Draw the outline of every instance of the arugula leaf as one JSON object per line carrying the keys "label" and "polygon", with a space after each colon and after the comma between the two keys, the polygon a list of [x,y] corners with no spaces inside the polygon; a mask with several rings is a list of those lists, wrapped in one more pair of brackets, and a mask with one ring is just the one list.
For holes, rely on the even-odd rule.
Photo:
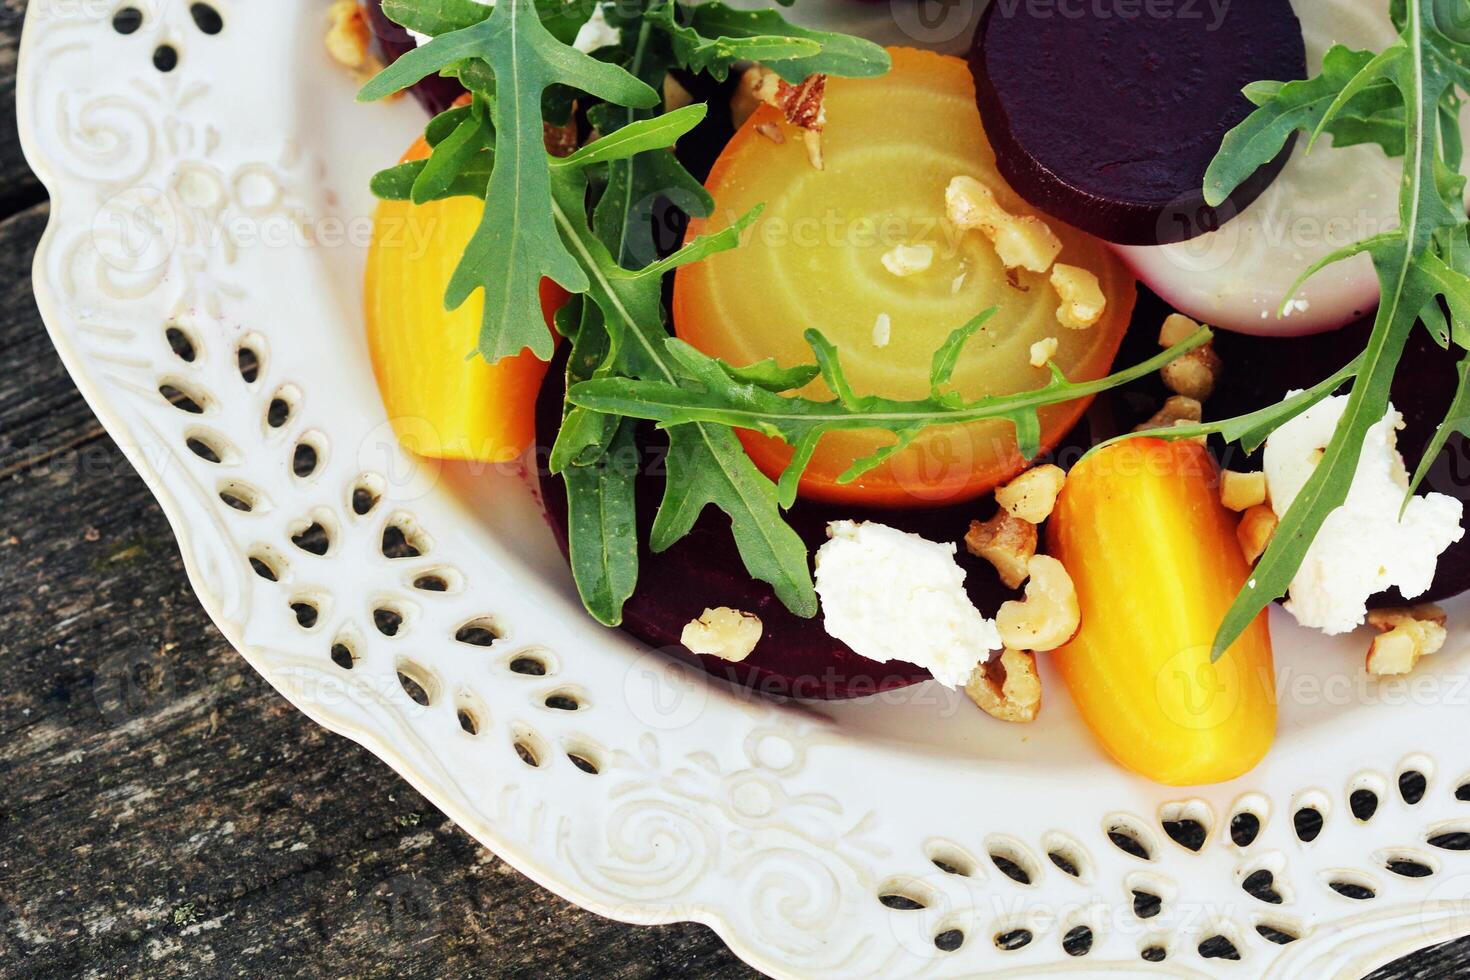
{"label": "arugula leaf", "polygon": [[764,390],[778,393],[802,388],[820,376],[820,369],[815,365],[803,365],[787,368],[782,368],[773,357],[744,367],[728,367],[727,372],[737,383],[754,385]]}
{"label": "arugula leaf", "polygon": [[[493,152],[483,151],[465,165],[438,193],[416,202],[420,203],[462,196],[484,198],[493,165]],[[370,189],[375,196],[384,200],[411,200],[419,177],[428,165],[428,160],[416,160],[403,163],[379,172],[371,178]]]}
{"label": "arugula leaf", "polygon": [[943,344],[936,351],[931,362],[930,382],[931,396],[935,399],[940,399],[942,388],[949,384],[965,344],[990,318],[994,312],[994,307],[974,317],[964,325],[952,332]]}
{"label": "arugula leaf", "polygon": [[552,161],[552,167],[582,167],[614,160],[625,160],[646,151],[665,150],[673,145],[675,141],[698,125],[707,115],[707,106],[702,103],[695,103],[661,115],[628,124],[582,147],[566,157]]}
{"label": "arugula leaf", "polygon": [[[654,552],[663,551],[690,531],[705,507],[712,504],[729,515],[735,542],[750,575],[773,586],[778,598],[798,616],[813,617],[818,608],[804,543],[780,515],[774,485],[754,465],[731,430],[722,426],[694,424],[671,431],[665,492],[649,538]],[[677,361],[668,353],[661,301],[661,277],[668,269],[738,243],[741,223],[697,240],[664,261],[634,272],[618,266],[602,241],[593,233],[585,217],[586,180],[580,171],[567,169],[554,173],[552,213],[565,243],[589,272],[588,297],[601,308],[611,340],[609,357],[612,371],[676,386],[682,378]]]}
{"label": "arugula leaf", "polygon": [[1414,490],[1424,480],[1452,434],[1470,436],[1470,355],[1458,361],[1456,391],[1445,419],[1427,445],[1410,483],[1410,489],[1405,497],[1404,504],[1405,508]]}
{"label": "arugula leaf", "polygon": [[[372,177],[371,188],[380,199],[412,200],[416,205],[456,196],[485,197],[494,162],[494,152],[486,147],[494,134],[484,116],[471,114],[468,105],[456,116],[457,124],[446,132],[433,133],[433,127],[450,114],[446,112],[432,121],[425,138],[435,150],[428,159],[411,161],[381,171]],[[704,119],[708,108],[703,104],[694,104],[660,116],[640,120],[591,143],[564,157],[550,159],[551,168],[584,167],[618,161],[656,150],[665,150]]]}
{"label": "arugula leaf", "polygon": [[471,167],[476,158],[492,143],[494,137],[489,118],[489,110],[483,99],[475,98],[469,112],[455,128],[434,145],[429,157],[418,171],[411,188],[410,198],[416,205],[442,198]]}
{"label": "arugula leaf", "polygon": [[[383,12],[396,23],[424,35],[435,36],[477,24],[489,18],[492,12],[491,7],[471,0],[384,0]],[[571,44],[596,7],[598,0],[535,0],[536,11],[543,25],[561,42]]]}
{"label": "arugula leaf", "polygon": [[683,67],[723,80],[737,61],[760,61],[788,82],[797,83],[812,75],[821,73],[849,77],[871,77],[887,73],[892,61],[881,46],[856,37],[810,30],[787,23],[778,11],[769,8],[737,9],[715,0],[686,5],[664,0],[649,10],[646,18],[673,37],[674,52]]}
{"label": "arugula leaf", "polygon": [[[648,223],[639,211],[661,197],[670,200],[692,217],[709,217],[715,202],[700,181],[692,177],[671,152],[651,150],[633,157],[609,163],[606,183],[593,211],[593,229],[623,268],[634,268],[654,259],[656,250],[648,235]],[[642,16],[645,5],[659,0],[629,0],[640,4],[632,13],[636,13],[636,33],[631,29],[623,31],[628,71],[656,89],[662,89],[665,77],[675,62],[667,37],[654,31],[652,23]],[[612,134],[646,116],[648,110],[605,104],[590,108],[588,118],[602,134]]]}
{"label": "arugula leaf", "polygon": [[[1320,462],[1285,515],[1246,588],[1235,598],[1214,640],[1213,657],[1219,657],[1268,604],[1285,594],[1323,522],[1345,499],[1355,473],[1365,433],[1386,414],[1390,388],[1403,348],[1416,322],[1432,308],[1430,327],[1464,340],[1470,312],[1470,262],[1466,262],[1466,219],[1457,169],[1462,150],[1457,121],[1459,98],[1454,87],[1470,81],[1470,45],[1452,39],[1436,27],[1436,0],[1398,0],[1394,9],[1401,36],[1385,51],[1372,56],[1335,47],[1319,78],[1256,91],[1264,95],[1259,108],[1228,135],[1207,176],[1206,198],[1220,200],[1260,163],[1279,134],[1278,146],[1292,130],[1329,131],[1338,113],[1354,111],[1356,117],[1384,120],[1397,104],[1405,154],[1399,229],[1341,250],[1304,273],[1363,251],[1371,256],[1380,287],[1380,304],[1367,346],[1357,362],[1346,409]],[[1458,425],[1464,406],[1458,394],[1444,429]],[[1452,322],[1446,330],[1438,306],[1441,299],[1448,305]],[[1430,464],[1421,463],[1410,493]],[[1392,99],[1384,94],[1385,85],[1394,88]],[[1436,452],[1444,440],[1436,435]]]}
{"label": "arugula leaf", "polygon": [[429,36],[436,36],[469,27],[487,20],[491,14],[491,8],[471,0],[383,0],[382,9],[386,16],[396,23],[410,30]]}
{"label": "arugula leaf", "polygon": [[1147,361],[1096,381],[1071,383],[1054,368],[1050,381],[1039,389],[1008,395],[988,396],[968,401],[939,389],[947,383],[960,347],[985,321],[986,312],[955,332],[936,355],[932,379],[935,390],[928,399],[908,400],[856,395],[848,384],[835,349],[817,330],[806,331],[823,379],[836,398],[828,400],[781,396],[749,380],[748,376],[676,338],[665,339],[664,348],[682,371],[664,379],[602,378],[576,384],[568,391],[568,400],[576,405],[602,412],[657,421],[673,435],[690,425],[716,425],[753,430],[783,440],[795,448],[793,459],[779,481],[780,499],[784,507],[794,501],[798,482],[823,436],[834,431],[878,429],[894,432],[897,441],[872,456],[858,460],[838,478],[841,483],[851,482],[875,467],[931,426],[963,424],[994,419],[1013,423],[1022,455],[1029,459],[1040,453],[1038,408],[1089,397],[1147,375],[1211,339],[1207,327]]}
{"label": "arugula leaf", "polygon": [[639,461],[634,422],[619,422],[605,450],[591,464],[571,466],[562,473],[567,486],[569,561],[580,597],[590,613],[606,626],[617,626],[621,623],[623,607],[635,588],[638,575],[638,541],[635,499],[635,482]]}
{"label": "arugula leaf", "polygon": [[1271,431],[1289,421],[1330,395],[1358,374],[1362,363],[1361,354],[1337,372],[1312,387],[1283,400],[1243,415],[1216,421],[1174,425],[1125,433],[1095,444],[1084,454],[1083,459],[1121,441],[1142,437],[1152,437],[1166,440],[1187,439],[1213,435],[1218,435],[1228,442],[1239,443],[1246,452],[1253,453],[1264,443]]}
{"label": "arugula leaf", "polygon": [[[620,67],[593,59],[556,39],[541,23],[533,0],[499,0],[486,20],[439,35],[399,59],[366,85],[358,97],[365,102],[384,97],[468,59],[484,63],[495,80],[493,96],[494,163],[487,189],[484,215],[449,282],[445,306],[458,309],[476,290],[485,293],[479,351],[491,363],[529,348],[543,360],[553,353],[553,341],[541,323],[538,283],[545,275],[575,293],[588,289],[587,274],[562,243],[551,220],[550,162],[543,146],[542,96],[554,84],[569,85],[610,102],[647,107],[658,103],[658,93]],[[415,7],[418,12],[443,9],[443,0],[398,0],[402,7]]]}
{"label": "arugula leaf", "polygon": [[[557,435],[548,463],[551,473],[563,474],[570,466],[592,465],[606,452],[619,423],[618,417],[593,412],[566,403],[562,425]],[[566,387],[606,374],[612,365],[608,364],[611,342],[599,307],[593,302],[581,302],[579,320],[566,366]]]}
{"label": "arugula leaf", "polygon": [[[1313,78],[1286,82],[1258,82],[1246,87],[1245,93],[1259,108],[1224,136],[1221,148],[1205,172],[1204,198],[1212,206],[1218,206],[1244,181],[1277,155],[1298,130],[1317,131],[1345,88],[1375,60],[1371,53],[1334,45],[1324,56],[1322,72]],[[1386,81],[1364,86],[1350,105],[1337,106],[1353,120],[1363,120],[1403,105],[1397,89]],[[1348,138],[1366,136],[1360,125]]]}

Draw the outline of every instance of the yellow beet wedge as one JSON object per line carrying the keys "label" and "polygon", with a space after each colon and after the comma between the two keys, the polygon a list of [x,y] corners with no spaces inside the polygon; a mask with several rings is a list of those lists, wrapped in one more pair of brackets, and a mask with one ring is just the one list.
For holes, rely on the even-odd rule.
{"label": "yellow beet wedge", "polygon": [[1276,725],[1275,681],[1266,612],[1262,612],[1217,663],[1210,663],[1211,644],[1228,607],[1251,574],[1236,537],[1236,517],[1220,503],[1216,465],[1203,445],[1140,438],[1119,443],[1082,460],[1072,471],[1048,525],[1048,552],[1063,562],[1074,583],[1081,609],[1081,629],[1069,643],[1052,654],[1082,716],[1107,751],[1122,765],[1159,782],[1174,785],[1215,783],[1237,777],[1253,768],[1271,747]]}
{"label": "yellow beet wedge", "polygon": [[[365,276],[365,304],[369,346],[379,387],[399,442],[410,451],[426,457],[495,463],[511,461],[534,441],[534,404],[548,365],[527,352],[489,365],[476,352],[483,301],[478,293],[454,312],[444,309],[445,287],[481,218],[484,203],[474,198],[457,197],[416,206],[406,201],[381,201],[378,207]],[[541,297],[547,320],[566,297],[560,288],[543,279]],[[420,140],[405,157],[405,161],[426,157],[428,146]]]}

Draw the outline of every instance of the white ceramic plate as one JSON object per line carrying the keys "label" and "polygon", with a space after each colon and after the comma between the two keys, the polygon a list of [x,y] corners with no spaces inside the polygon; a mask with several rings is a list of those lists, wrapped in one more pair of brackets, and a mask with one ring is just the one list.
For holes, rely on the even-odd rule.
{"label": "white ceramic plate", "polygon": [[[1044,720],[1028,729],[999,724],[932,684],[869,701],[802,709],[742,699],[583,615],[523,471],[424,466],[397,449],[376,394],[364,346],[358,288],[370,207],[367,175],[399,153],[423,122],[415,105],[355,106],[354,85],[322,52],[323,1],[218,0],[223,33],[204,35],[183,3],[142,2],[144,26],[128,36],[110,26],[115,4],[33,0],[22,41],[19,122],[29,159],[52,193],[52,219],[35,261],[35,288],[45,321],[75,381],[167,511],[201,602],[241,654],[309,717],[366,745],[479,840],[539,883],[592,910],[631,922],[703,921],[758,969],[784,976],[1092,972],[1147,968],[1184,975],[1321,976],[1361,973],[1406,951],[1469,931],[1470,856],[1429,845],[1429,838],[1470,827],[1470,804],[1456,797],[1470,770],[1464,734],[1470,691],[1466,603],[1454,604],[1450,645],[1409,680],[1377,683],[1362,676],[1363,637],[1333,643],[1274,621],[1284,705],[1279,744],[1267,762],[1240,782],[1193,791],[1169,790],[1129,777],[1099,756],[1053,677]],[[1198,853],[1171,840],[1163,820],[1198,819],[1209,833]],[[1316,807],[1326,824],[1311,844],[1298,840],[1292,815]],[[316,522],[331,540],[324,556],[301,550],[291,539]],[[422,554],[390,560],[381,545],[393,526]],[[1241,884],[1270,871],[1279,905],[1248,895]],[[1251,814],[1261,828],[1247,847],[1231,841],[1235,815]],[[1400,798],[1399,776],[1412,770],[1428,781],[1417,804]],[[1201,942],[1225,936],[1242,959],[1203,959]],[[1093,933],[1087,955],[1065,955],[1062,937],[1083,926]],[[1377,813],[1364,822],[1348,806],[1354,790],[1376,793]],[[498,634],[490,647],[455,640],[467,624]],[[1159,915],[1136,916],[1134,891],[1162,898]],[[178,51],[177,69],[160,73],[152,55],[164,43]],[[1300,937],[1284,947],[1261,938],[1259,924]],[[412,701],[398,675],[413,678],[431,703]],[[1413,861],[1428,877],[1403,877],[1387,865]],[[377,629],[383,610],[402,620],[394,636]],[[885,895],[904,895],[923,908],[890,908]],[[551,695],[574,699],[576,711],[547,707]],[[1168,953],[1156,966],[1140,957],[1151,946]],[[242,348],[261,362],[242,377]]]}

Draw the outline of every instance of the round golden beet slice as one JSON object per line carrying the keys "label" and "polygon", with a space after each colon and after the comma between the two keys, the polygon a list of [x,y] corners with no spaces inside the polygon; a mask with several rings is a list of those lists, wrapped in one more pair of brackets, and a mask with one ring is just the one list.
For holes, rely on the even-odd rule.
{"label": "round golden beet slice", "polygon": [[[1136,281],[1104,243],[1050,218],[1046,222],[1063,243],[1057,261],[1095,273],[1107,300],[1101,320],[1086,330],[1067,330],[1055,318],[1060,301],[1047,273],[1004,268],[990,239],[978,231],[959,232],[946,220],[945,189],[954,176],[972,176],[991,188],[1005,210],[1022,216],[1038,214],[1002,181],[979,118],[971,75],[963,60],[910,49],[892,49],[893,70],[882,78],[828,80],[821,170],[812,164],[800,133],[765,105],[742,126],[716,162],[707,184],[718,206],[714,217],[691,223],[690,236],[720,228],[758,204],[766,207],[740,247],[679,270],[674,293],[675,331],[681,338],[737,366],[775,356],[785,366],[813,361],[802,333],[816,327],[838,347],[855,392],[907,399],[927,396],[932,356],[951,332],[991,306],[997,312],[967,346],[953,377],[953,388],[968,398],[1034,389],[1047,383],[1048,371],[1031,365],[1031,344],[1056,337],[1055,363],[1073,380],[1096,379],[1108,371],[1134,305]],[[844,432],[824,438],[800,488],[807,499],[883,507],[939,506],[970,499],[1009,479],[1023,467],[1011,423],[995,421],[929,429],[912,446],[850,485],[836,481],[852,462],[894,441],[891,433],[875,430]],[[780,441],[744,431],[741,437],[755,462],[773,478],[784,469],[792,450]],[[1076,402],[1043,410],[1043,446],[1051,446],[1075,423],[1087,405]],[[930,249],[928,267],[897,276],[882,261],[898,247]],[[802,394],[830,398],[820,380]]]}

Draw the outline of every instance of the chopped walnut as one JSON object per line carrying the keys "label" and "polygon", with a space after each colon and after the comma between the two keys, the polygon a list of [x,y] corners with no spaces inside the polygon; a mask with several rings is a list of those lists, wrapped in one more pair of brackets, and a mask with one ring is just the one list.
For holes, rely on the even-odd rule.
{"label": "chopped walnut", "polygon": [[1166,386],[1177,393],[1201,401],[1207,400],[1213,390],[1223,365],[1212,344],[1207,343],[1175,359],[1160,369],[1160,374]]}
{"label": "chopped walnut", "polygon": [[820,171],[824,169],[824,161],[821,138],[821,134],[818,130],[802,129],[801,133],[804,145],[807,152],[809,162],[813,169]]}
{"label": "chopped walnut", "polygon": [[355,78],[364,81],[381,69],[382,65],[372,53],[372,33],[365,15],[357,0],[335,0],[327,10],[328,29],[325,39],[325,45],[331,57],[338,63],[352,72]]}
{"label": "chopped walnut", "polygon": [[1015,723],[1029,723],[1036,719],[1041,705],[1042,688],[1034,653],[1005,648],[1000,654],[976,669],[965,688],[966,693],[974,703],[988,714],[1000,720]]}
{"label": "chopped walnut", "polygon": [[995,491],[996,498],[1001,507],[1016,517],[1035,525],[1043,523],[1050,515],[1066,480],[1066,472],[1054,464],[1044,464],[1026,471]]}
{"label": "chopped walnut", "polygon": [[1252,507],[1265,503],[1267,499],[1267,486],[1264,472],[1237,472],[1226,470],[1220,474],[1220,491],[1221,501],[1227,509],[1238,512],[1242,512]]}
{"label": "chopped walnut", "polygon": [[763,634],[763,622],[755,615],[727,607],[707,609],[699,618],[687,624],[682,631],[681,643],[693,653],[716,656],[732,662],[742,662],[754,649]]}
{"label": "chopped walnut", "polygon": [[949,221],[959,230],[979,230],[991,240],[999,257],[1007,269],[1022,268],[1043,274],[1050,269],[1061,249],[1061,243],[1051,228],[1035,216],[1015,216],[1000,205],[991,189],[973,177],[957,176],[950,181],[945,191],[946,211]]}
{"label": "chopped walnut", "polygon": [[1447,616],[1443,608],[1433,603],[1423,603],[1405,607],[1393,607],[1370,610],[1366,616],[1367,623],[1381,632],[1386,632],[1410,622],[1429,622],[1443,627],[1447,622]]}
{"label": "chopped walnut", "polygon": [[[744,74],[732,100],[732,114],[739,115],[742,111],[747,119],[754,107],[744,112],[751,99],[757,104],[768,104],[780,111],[788,123],[800,129],[811,166],[820,171],[824,166],[820,135],[826,124],[825,103],[826,74],[813,74],[797,85],[790,84],[768,69],[756,65]],[[784,135],[777,140],[764,128],[771,125],[763,122],[756,128],[775,142],[784,144]]]}
{"label": "chopped walnut", "polygon": [[882,265],[894,276],[905,277],[926,271],[931,267],[934,256],[934,248],[926,244],[911,245],[899,244],[884,254],[881,258]]}
{"label": "chopped walnut", "polygon": [[1004,645],[1009,648],[1039,651],[1054,650],[1069,641],[1080,627],[1080,606],[1072,580],[1060,561],[1045,555],[1036,555],[1028,561],[1029,580],[1026,585],[1024,601],[1013,600],[1003,603],[996,616],[996,625]]}
{"label": "chopped walnut", "polygon": [[1159,336],[1159,346],[1166,348],[1171,347],[1185,340],[1199,330],[1200,326],[1197,322],[1182,314],[1174,313],[1165,318]]}
{"label": "chopped walnut", "polygon": [[1035,556],[1038,540],[1037,525],[1016,517],[1003,507],[988,522],[973,521],[964,539],[967,550],[973,555],[990,563],[996,570],[1003,584],[1012,589],[1019,588],[1028,577],[1028,562]]}
{"label": "chopped walnut", "polygon": [[1276,514],[1269,505],[1263,503],[1251,507],[1245,510],[1237,527],[1237,537],[1244,555],[1248,564],[1254,565],[1267,548],[1279,522]]}
{"label": "chopped walnut", "polygon": [[328,9],[329,28],[325,40],[328,51],[337,62],[347,68],[356,70],[365,67],[371,48],[371,31],[357,0],[335,0]]}
{"label": "chopped walnut", "polygon": [[1168,398],[1158,412],[1148,420],[1134,428],[1135,432],[1158,428],[1169,428],[1182,423],[1189,424],[1198,423],[1202,418],[1202,405],[1197,399],[1176,395]]}
{"label": "chopped walnut", "polygon": [[1029,362],[1033,367],[1042,368],[1055,356],[1059,346],[1059,341],[1054,337],[1049,337],[1031,344],[1029,354]]}
{"label": "chopped walnut", "polygon": [[1422,604],[1405,608],[1374,610],[1368,613],[1368,623],[1381,632],[1370,644],[1366,662],[1369,673],[1380,676],[1406,674],[1412,670],[1423,656],[1435,653],[1442,648],[1447,637],[1445,612],[1435,604]]}
{"label": "chopped walnut", "polygon": [[1105,308],[1106,300],[1096,275],[1086,269],[1057,262],[1051,270],[1050,281],[1061,301],[1056,313],[1058,321],[1065,327],[1078,330],[1086,329],[1097,323]]}

